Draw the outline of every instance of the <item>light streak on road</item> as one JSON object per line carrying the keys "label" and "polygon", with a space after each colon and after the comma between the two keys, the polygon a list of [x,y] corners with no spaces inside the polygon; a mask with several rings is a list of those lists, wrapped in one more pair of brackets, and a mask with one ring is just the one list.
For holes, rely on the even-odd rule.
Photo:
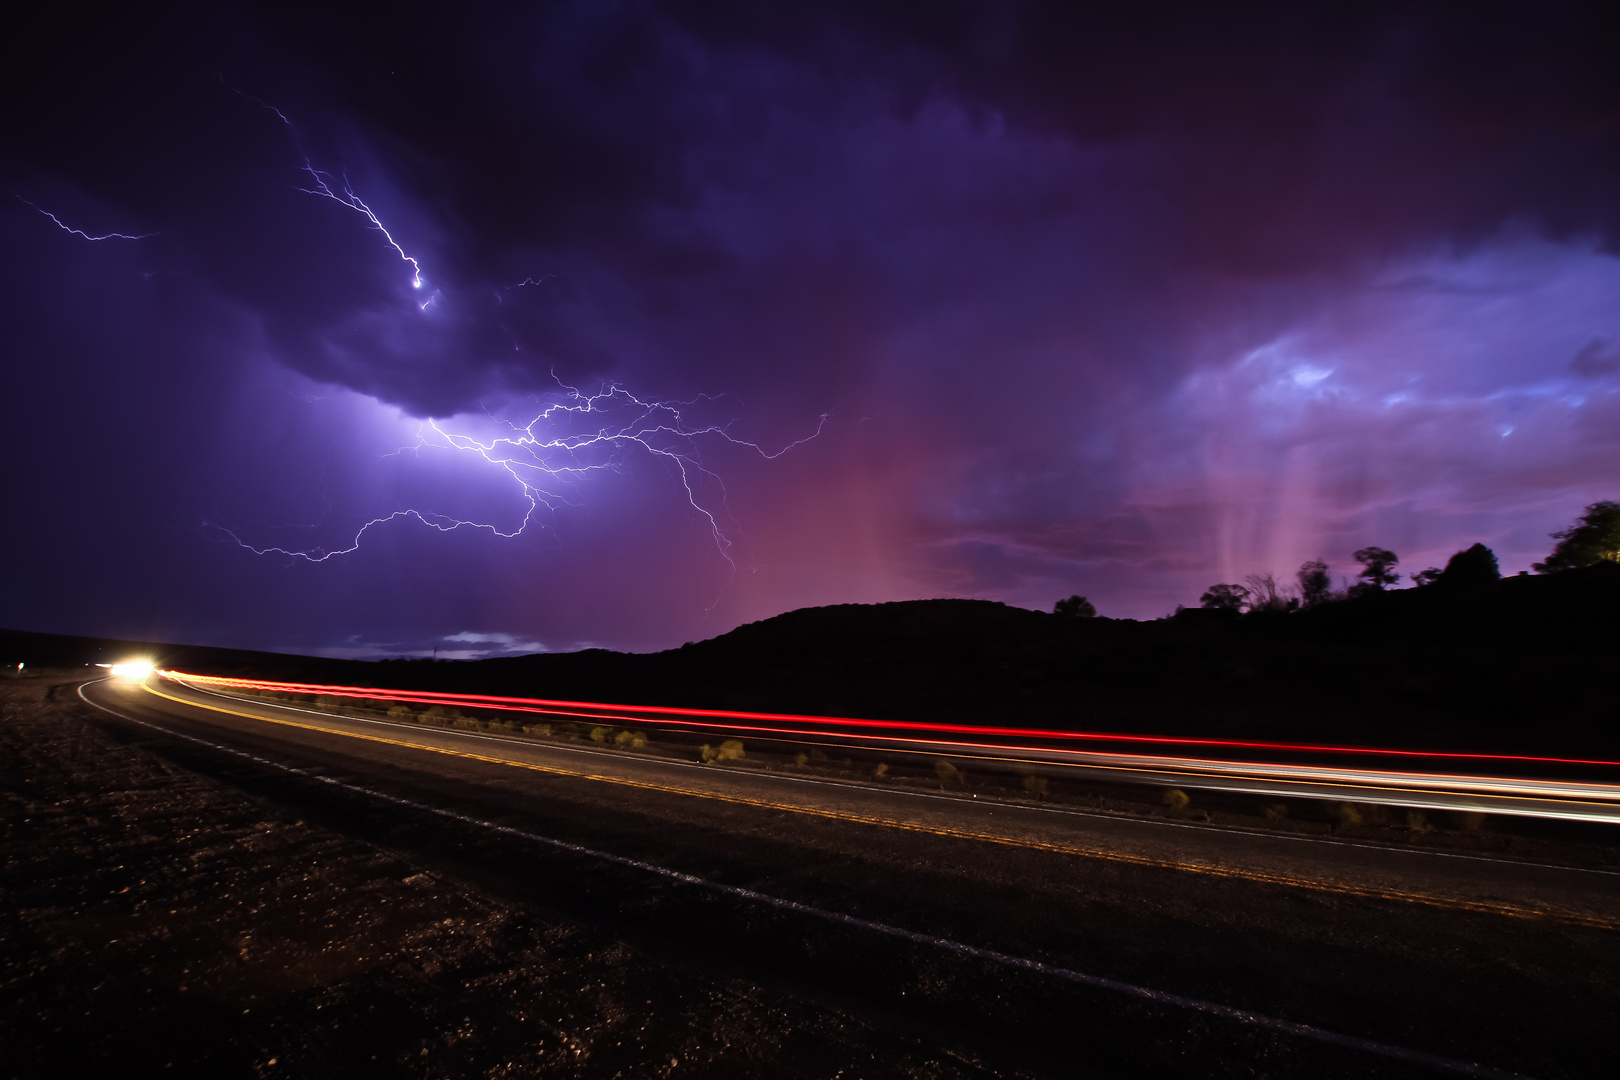
{"label": "light streak on road", "polygon": [[[775,740],[832,743],[857,750],[952,758],[1007,769],[1084,770],[1095,778],[1271,796],[1306,797],[1413,807],[1620,823],[1620,784],[1611,781],[1438,771],[1437,763],[1564,771],[1573,766],[1620,771],[1620,762],[1586,759],[1105,733],[696,709],[294,683],[197,675],[165,670],[157,674],[182,684],[226,690],[247,690],[345,698],[412,705],[473,708],[548,716],[598,724],[661,725],[672,729],[745,735]],[[1267,754],[1370,758],[1380,765],[1254,760]],[[1243,757],[1194,756],[1186,751],[1193,747],[1245,752]],[[1118,744],[1120,750],[1074,744]],[[1387,767],[1397,762],[1413,765],[1407,769]]]}

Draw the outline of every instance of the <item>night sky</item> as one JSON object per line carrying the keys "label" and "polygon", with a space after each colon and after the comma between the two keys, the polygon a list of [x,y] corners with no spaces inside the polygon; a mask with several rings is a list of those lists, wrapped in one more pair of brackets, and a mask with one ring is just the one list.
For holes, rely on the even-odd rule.
{"label": "night sky", "polygon": [[1320,558],[1349,575],[1356,547],[1388,546],[1412,572],[1484,540],[1510,574],[1541,558],[1587,502],[1620,496],[1620,21],[1589,4],[1104,5],[823,2],[404,4],[361,17],[314,5],[81,8],[7,34],[0,218],[6,455],[0,627],[360,656],[674,646],[801,606],[963,595],[1040,609],[1080,592],[1105,615],[1155,619],[1219,582]]}

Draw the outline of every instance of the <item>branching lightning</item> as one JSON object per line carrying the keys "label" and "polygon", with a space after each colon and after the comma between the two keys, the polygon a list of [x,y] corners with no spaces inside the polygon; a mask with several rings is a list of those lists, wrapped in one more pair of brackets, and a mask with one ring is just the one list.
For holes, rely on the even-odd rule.
{"label": "branching lightning", "polygon": [[521,281],[514,284],[500,287],[495,290],[494,295],[498,304],[503,303],[503,293],[510,290],[527,286],[540,286],[549,281],[561,278],[561,274],[544,274],[537,278],[530,276]]}
{"label": "branching lightning", "polygon": [[101,241],[113,239],[138,240],[160,235],[155,232],[146,234],[132,235],[113,232],[99,236],[93,236],[84,231],[70,226],[61,221],[55,214],[20,196],[15,196],[19,200],[50,220],[64,231],[90,241]]}
{"label": "branching lightning", "polygon": [[233,92],[274,114],[286,128],[302,161],[301,170],[308,175],[314,187],[298,189],[305,193],[327,198],[360,214],[367,220],[369,227],[381,233],[387,243],[401,259],[412,267],[412,288],[423,288],[422,268],[418,260],[407,253],[373,211],[355,192],[345,173],[340,180],[331,173],[316,167],[302,145],[292,121],[278,108],[257,97],[233,88],[221,78],[220,82]]}
{"label": "branching lightning", "polygon": [[366,203],[355,194],[346,176],[342,179],[341,192],[334,191],[328,182],[335,179],[332,175],[314,167],[306,155],[302,169],[314,180],[316,187],[299,189],[307,193],[325,197],[362,214],[374,229],[380,232],[403,261],[409,263],[413,269],[412,286],[418,289],[423,287],[421,267],[417,259],[407,254]]}
{"label": "branching lightning", "polygon": [[[434,449],[475,457],[510,479],[523,511],[515,528],[409,507],[364,521],[347,541],[335,546],[306,547],[252,544],[234,529],[210,521],[207,525],[248,551],[318,564],[357,551],[373,531],[406,518],[439,532],[475,529],[506,540],[522,535],[538,520],[564,507],[580,505],[580,483],[593,474],[618,471],[635,455],[664,463],[680,484],[690,507],[703,519],[720,556],[736,571],[735,542],[727,527],[732,520],[722,477],[704,461],[703,445],[723,444],[772,460],[823,433],[830,419],[823,413],[815,431],[773,452],[730,434],[729,424],[700,423],[687,418],[696,407],[716,400],[705,395],[689,401],[644,400],[615,384],[590,394],[558,381],[558,390],[535,418],[522,425],[499,419],[495,423],[507,433],[488,440],[450,429],[445,420],[429,419],[419,426],[416,443],[393,452],[400,455]],[[333,201],[362,215],[412,271],[412,286],[420,290],[424,284],[421,263],[407,252],[346,178],[316,167],[287,115],[274,106],[219,79],[224,86],[275,115],[287,129],[311,185],[298,190]],[[561,275],[543,274],[497,290],[497,302],[505,290],[543,284]],[[438,292],[417,306],[425,311]]]}
{"label": "branching lightning", "polygon": [[[704,520],[718,552],[735,571],[734,541],[722,519],[730,521],[723,478],[704,463],[701,441],[716,440],[772,460],[822,434],[830,418],[823,413],[814,432],[773,451],[731,435],[727,425],[689,423],[681,411],[713,398],[702,397],[684,402],[644,400],[615,384],[591,394],[559,383],[562,392],[531,421],[522,426],[501,420],[511,434],[486,440],[448,429],[440,419],[423,421],[415,444],[393,452],[399,454],[435,448],[476,456],[511,479],[525,509],[515,528],[416,509],[402,509],[364,522],[344,546],[301,549],[250,544],[230,528],[213,526],[244,548],[260,555],[280,555],[316,564],[357,551],[370,531],[407,518],[440,532],[474,529],[508,540],[523,534],[540,515],[579,503],[578,484],[591,474],[618,471],[632,454],[641,454],[669,465],[681,485],[689,505]],[[703,497],[708,489],[719,489],[718,499]]]}

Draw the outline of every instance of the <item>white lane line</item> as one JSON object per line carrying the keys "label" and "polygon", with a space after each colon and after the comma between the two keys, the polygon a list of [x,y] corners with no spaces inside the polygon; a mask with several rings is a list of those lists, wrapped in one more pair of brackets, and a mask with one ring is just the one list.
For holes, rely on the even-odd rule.
{"label": "white lane line", "polygon": [[[977,806],[992,805],[1012,810],[1116,823],[1125,825],[1173,828],[1229,836],[1233,835],[1370,851],[1378,853],[1450,859],[1522,868],[1620,877],[1620,871],[1411,847],[1284,833],[1264,832],[1248,828],[1144,818],[1077,809],[1007,802],[997,799],[976,800],[953,795],[896,788],[879,788],[853,781],[749,771],[748,776],[774,782],[794,783]],[[426,730],[441,733],[453,738],[528,747],[605,759],[618,762],[626,759],[618,753],[445,728],[424,728],[417,724],[341,715],[286,704],[241,697],[180,682],[192,692],[232,702],[275,709],[334,720],[419,732]],[[671,759],[634,759],[661,766],[713,773],[713,767]]]}
{"label": "white lane line", "polygon": [[77,687],[78,696],[91,706],[123,720],[253,762],[365,796],[611,864],[622,866],[759,904],[1001,965],[1135,998],[1213,1016],[1305,1039],[1488,1080],[1528,1080],[1524,1075],[1367,1039],[1179,994],[1175,994],[898,927],[711,880],[647,862],[561,840],[341,781],[132,717],[90,700],[83,688],[101,680],[93,680]]}

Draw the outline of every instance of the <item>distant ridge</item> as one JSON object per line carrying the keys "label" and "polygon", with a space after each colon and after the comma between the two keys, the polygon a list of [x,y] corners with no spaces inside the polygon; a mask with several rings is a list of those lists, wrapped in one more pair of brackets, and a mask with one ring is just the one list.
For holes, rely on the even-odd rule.
{"label": "distant ridge", "polygon": [[[345,661],[193,646],[155,645],[155,655],[166,665],[222,674],[256,673],[268,678],[642,704],[1111,730],[1539,751],[1620,752],[1620,727],[1611,675],[1620,652],[1620,565],[1606,564],[1551,575],[1515,578],[1459,589],[1406,589],[1289,614],[1226,615],[1198,609],[1156,621],[1067,618],[979,600],[943,599],[801,609],[749,624],[712,639],[650,655],[600,650],[467,661]],[[0,659],[31,649],[32,663],[77,664],[140,644],[0,631]]]}

